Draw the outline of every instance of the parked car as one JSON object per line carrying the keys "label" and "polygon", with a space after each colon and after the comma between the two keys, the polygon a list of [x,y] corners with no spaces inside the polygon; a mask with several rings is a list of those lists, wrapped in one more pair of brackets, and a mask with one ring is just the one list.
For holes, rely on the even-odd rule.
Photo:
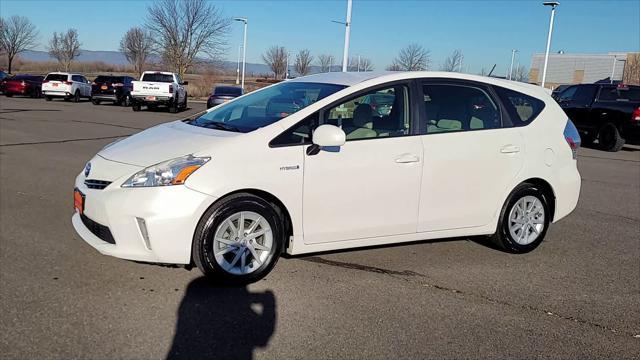
{"label": "parked car", "polygon": [[[327,73],[297,78],[267,87],[188,119],[161,124],[104,147],[75,179],[73,225],[80,237],[103,254],[137,261],[198,266],[204,274],[225,282],[244,283],[259,280],[271,270],[282,253],[298,254],[438,238],[489,235],[497,247],[520,254],[534,250],[543,240],[550,224],[567,216],[577,205],[581,183],[576,160],[580,139],[576,129],[559,106],[542,88],[522,83],[449,72]],[[376,94],[394,94],[394,103],[387,116],[376,113],[363,99]]]}
{"label": "parked car", "polygon": [[98,105],[103,101],[107,101],[124,106],[131,106],[131,94],[133,77],[127,76],[100,75],[93,80],[91,90],[92,102],[94,105]]}
{"label": "parked car", "polygon": [[133,89],[131,93],[133,111],[140,111],[142,106],[146,105],[149,108],[154,108],[158,105],[166,105],[171,113],[175,113],[180,109],[187,109],[187,92],[184,86],[189,83],[182,80],[178,74],[167,72],[146,71],[142,75],[139,81],[132,81]]}
{"label": "parked car", "polygon": [[43,76],[23,74],[25,75],[17,75],[3,79],[0,87],[5,96],[10,97],[17,95],[29,96],[33,98],[41,97],[41,92]]}
{"label": "parked car", "polygon": [[227,102],[235,98],[243,95],[243,90],[241,87],[227,86],[216,86],[213,90],[207,101],[207,109]]}
{"label": "parked car", "polygon": [[589,144],[597,140],[603,150],[615,152],[620,150],[625,143],[640,144],[640,86],[635,86],[620,84],[582,84],[569,87],[559,94],[557,100],[560,105],[577,127],[585,144]]}
{"label": "parked car", "polygon": [[42,92],[46,100],[50,101],[55,97],[60,97],[66,100],[72,100],[75,102],[79,102],[81,98],[91,98],[91,83],[84,76],[80,74],[61,72],[52,72],[46,76],[42,84]]}

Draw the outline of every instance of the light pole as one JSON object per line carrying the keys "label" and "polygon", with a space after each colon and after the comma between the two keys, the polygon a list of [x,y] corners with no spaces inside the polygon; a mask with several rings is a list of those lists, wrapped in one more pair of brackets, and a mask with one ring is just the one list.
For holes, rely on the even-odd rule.
{"label": "light pole", "polygon": [[245,78],[246,60],[246,52],[247,32],[247,28],[248,20],[245,18],[238,17],[233,19],[236,21],[239,21],[244,23],[243,39],[243,43],[242,50],[243,48],[242,63],[242,74],[241,87],[244,91]]}
{"label": "light pole", "polygon": [[542,81],[541,86],[543,87],[545,86],[547,69],[548,63],[549,53],[551,41],[554,22],[555,10],[560,3],[555,1],[551,2],[544,2],[543,5],[546,6],[551,6],[552,9],[551,14],[548,35],[545,56]]}
{"label": "light pole", "polygon": [[345,25],[345,37],[343,55],[342,72],[347,72],[348,66],[348,59],[350,35],[351,20],[352,8],[352,0],[347,0],[347,9],[346,22],[337,21],[333,20],[333,22]]}
{"label": "light pole", "polygon": [[239,45],[238,48],[237,68],[236,85],[240,84],[240,62],[242,45]]}
{"label": "light pole", "polygon": [[519,51],[515,49],[512,49],[511,65],[510,66],[509,75],[508,79],[511,80],[512,80],[513,66],[515,57],[515,53]]}

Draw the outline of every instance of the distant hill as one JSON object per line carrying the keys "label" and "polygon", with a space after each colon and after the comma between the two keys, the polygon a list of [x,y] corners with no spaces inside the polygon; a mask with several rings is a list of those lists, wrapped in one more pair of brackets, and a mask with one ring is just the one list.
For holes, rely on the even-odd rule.
{"label": "distant hill", "polygon": [[[118,51],[102,51],[82,50],[77,60],[83,62],[90,62],[101,61],[108,64],[119,65],[126,65],[128,62],[124,54]],[[29,50],[20,54],[20,58],[27,61],[39,62],[44,61],[56,61],[45,51],[33,50]],[[246,71],[248,76],[272,73],[270,69],[266,64],[246,63]],[[224,68],[230,70],[235,70],[237,67],[237,62],[233,61],[222,61],[221,63]],[[320,66],[310,66],[311,73],[316,73],[320,72]],[[334,65],[331,71],[341,71],[341,65]],[[291,66],[292,75],[294,75],[293,65]]]}
{"label": "distant hill", "polygon": [[[80,56],[79,56],[76,61],[87,62],[101,61],[108,64],[119,65],[126,65],[128,62],[124,54],[118,51],[103,51],[81,50]],[[20,54],[20,58],[27,61],[32,61],[36,62],[41,61],[56,61],[45,51],[29,50]],[[264,64],[246,63],[246,73],[263,74],[270,73],[270,68]],[[237,62],[229,61],[222,61],[222,66],[227,69],[236,69],[237,65]]]}

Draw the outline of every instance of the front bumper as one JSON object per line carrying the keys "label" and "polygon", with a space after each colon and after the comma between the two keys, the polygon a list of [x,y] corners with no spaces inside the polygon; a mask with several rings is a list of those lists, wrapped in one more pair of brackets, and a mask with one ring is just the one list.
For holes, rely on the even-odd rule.
{"label": "front bumper", "polygon": [[[129,171],[102,190],[88,188],[84,183],[85,177],[82,173],[76,178],[75,187],[85,195],[84,215],[92,221],[109,229],[115,244],[102,240],[94,230],[86,226],[77,210],[72,217],[72,223],[79,236],[102,254],[125,259],[148,262],[179,264],[190,264],[193,234],[202,215],[215,200],[215,198],[191,189],[183,185],[176,186],[141,188],[123,188],[119,186],[134,172]],[[112,162],[104,159],[94,162],[95,158],[91,161],[95,166],[107,161],[113,166],[131,167],[133,166]]]}

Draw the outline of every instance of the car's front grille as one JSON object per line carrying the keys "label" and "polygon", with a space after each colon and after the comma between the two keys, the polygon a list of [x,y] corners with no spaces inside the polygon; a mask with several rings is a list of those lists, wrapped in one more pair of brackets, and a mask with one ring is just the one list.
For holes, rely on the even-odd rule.
{"label": "car's front grille", "polygon": [[91,179],[87,179],[83,182],[88,188],[93,189],[101,190],[107,187],[112,182],[108,181],[99,180]]}
{"label": "car's front grille", "polygon": [[102,240],[108,243],[115,244],[115,240],[112,235],[108,227],[100,224],[92,220],[82,213],[80,216],[83,223],[93,234]]}

